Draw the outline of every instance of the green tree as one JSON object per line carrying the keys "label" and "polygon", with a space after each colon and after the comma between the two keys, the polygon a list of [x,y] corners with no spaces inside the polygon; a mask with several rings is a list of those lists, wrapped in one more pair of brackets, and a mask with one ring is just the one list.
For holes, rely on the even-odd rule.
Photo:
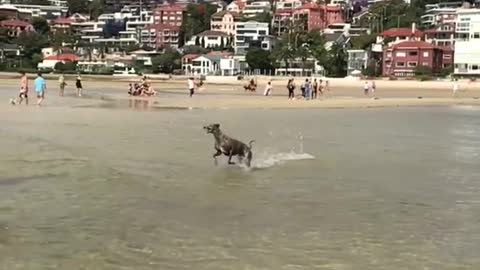
{"label": "green tree", "polygon": [[160,72],[169,74],[171,73],[176,69],[180,68],[181,61],[181,57],[180,53],[176,50],[171,48],[166,48],[163,53],[159,56],[152,58],[152,64],[153,72]]}
{"label": "green tree", "polygon": [[33,17],[32,24],[33,26],[38,33],[43,34],[47,33],[51,30],[50,29],[49,25],[46,19],[42,17],[35,17],[34,19]]}
{"label": "green tree", "polygon": [[206,30],[210,29],[210,19],[212,15],[216,12],[217,8],[216,6],[208,3],[203,3],[201,4],[188,4],[186,12],[187,16],[183,20],[181,28],[181,41],[185,42],[190,39],[193,35],[200,33]]}
{"label": "green tree", "polygon": [[328,64],[323,66],[327,70],[327,75],[333,77],[343,77],[347,76],[347,56],[345,50],[342,45],[335,43],[328,52]]}
{"label": "green tree", "polygon": [[356,36],[351,38],[352,46],[353,49],[358,49],[367,50],[371,48],[372,47],[370,46],[376,42],[376,35],[372,34],[368,35],[364,35]]}
{"label": "green tree", "polygon": [[23,49],[23,53],[25,57],[26,58],[30,58],[30,60],[35,53],[40,54],[42,48],[49,47],[50,43],[47,36],[34,32],[26,32],[21,34],[13,41],[13,42],[17,44]]}
{"label": "green tree", "polygon": [[271,61],[270,52],[267,51],[260,48],[250,48],[247,53],[245,57],[249,67],[252,70],[259,70],[264,71],[273,69],[273,66]]}
{"label": "green tree", "polygon": [[104,13],[104,0],[92,0],[88,5],[88,10],[89,14],[92,19],[97,19],[100,15]]}
{"label": "green tree", "polygon": [[199,46],[187,46],[183,47],[183,54],[204,54],[208,52],[209,50],[203,48]]}
{"label": "green tree", "polygon": [[77,13],[88,14],[89,12],[88,1],[82,0],[67,0],[68,5],[70,14]]}
{"label": "green tree", "polygon": [[69,34],[67,34],[63,32],[55,32],[55,33],[50,35],[50,42],[51,46],[57,49],[64,46],[64,44],[72,44],[74,41],[73,36]]}
{"label": "green tree", "polygon": [[221,37],[220,47],[222,51],[225,47],[225,44],[224,39],[225,38]]}
{"label": "green tree", "polygon": [[205,39],[205,37],[201,38],[201,47],[206,48]]}

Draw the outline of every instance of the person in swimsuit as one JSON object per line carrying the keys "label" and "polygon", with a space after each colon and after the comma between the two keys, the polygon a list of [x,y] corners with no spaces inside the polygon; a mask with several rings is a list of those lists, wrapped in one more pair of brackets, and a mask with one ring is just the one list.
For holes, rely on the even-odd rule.
{"label": "person in swimsuit", "polygon": [[316,78],[315,78],[313,83],[312,90],[311,98],[313,99],[317,99],[317,97],[319,86]]}
{"label": "person in swimsuit", "polygon": [[21,72],[20,86],[19,97],[18,95],[18,100],[16,101],[13,99],[10,101],[12,105],[21,104],[25,98],[25,102],[27,106],[28,104],[28,78],[25,72]]}
{"label": "person in swimsuit", "polygon": [[82,79],[79,73],[76,79],[76,86],[77,90],[77,94],[80,98],[82,96],[82,92],[83,88],[82,83]]}

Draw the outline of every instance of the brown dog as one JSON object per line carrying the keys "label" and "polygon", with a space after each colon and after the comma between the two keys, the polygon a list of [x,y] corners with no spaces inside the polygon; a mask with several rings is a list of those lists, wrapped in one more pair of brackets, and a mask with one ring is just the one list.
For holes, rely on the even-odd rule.
{"label": "brown dog", "polygon": [[231,161],[232,156],[238,156],[239,162],[242,162],[245,158],[245,164],[250,167],[253,154],[251,150],[254,140],[250,141],[248,145],[240,141],[223,134],[220,128],[220,124],[212,124],[203,127],[206,131],[214,136],[215,142],[214,146],[216,151],[213,155],[214,160],[216,166],[217,164],[216,157],[222,154],[228,156],[228,164],[236,164]]}

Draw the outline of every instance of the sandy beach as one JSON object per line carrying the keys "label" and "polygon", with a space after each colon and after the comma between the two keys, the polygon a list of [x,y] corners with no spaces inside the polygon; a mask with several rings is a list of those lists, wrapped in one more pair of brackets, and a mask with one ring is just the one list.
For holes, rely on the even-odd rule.
{"label": "sandy beach", "polygon": [[[456,97],[452,97],[452,83],[447,81],[429,81],[425,82],[411,81],[398,81],[376,80],[377,91],[367,96],[364,95],[362,89],[364,81],[353,79],[329,79],[330,85],[330,90],[319,96],[319,99],[307,101],[303,100],[287,100],[286,82],[277,78],[273,79],[273,96],[267,97],[262,95],[266,83],[270,78],[257,78],[259,86],[257,92],[246,92],[242,89],[245,81],[240,81],[230,78],[220,77],[213,81],[209,80],[198,90],[192,99],[188,98],[186,88],[186,81],[176,78],[169,80],[158,80],[152,79],[152,85],[160,93],[155,97],[129,97],[126,93],[129,83],[135,81],[139,78],[120,78],[96,76],[92,77],[84,76],[84,83],[85,93],[88,99],[81,102],[77,99],[71,102],[80,104],[87,104],[92,101],[106,103],[102,106],[109,106],[108,103],[117,102],[122,102],[126,104],[127,100],[145,101],[142,106],[155,108],[205,109],[248,108],[281,109],[286,108],[290,109],[321,108],[365,108],[414,106],[480,105],[480,88],[477,82],[460,81],[460,91]],[[55,75],[46,75],[48,89],[45,105],[62,105],[62,101],[58,96],[58,84]],[[9,77],[1,73],[4,94],[12,97],[16,96],[18,81],[15,74],[8,74]],[[74,79],[67,76],[67,96],[73,96],[74,88]],[[302,83],[302,77],[295,80],[298,86]],[[296,95],[301,94],[297,86]],[[71,103],[64,100],[66,104]]]}

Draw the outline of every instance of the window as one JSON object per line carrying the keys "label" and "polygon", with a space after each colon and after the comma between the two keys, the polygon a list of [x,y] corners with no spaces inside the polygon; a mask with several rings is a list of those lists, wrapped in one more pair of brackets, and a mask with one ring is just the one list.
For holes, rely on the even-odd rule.
{"label": "window", "polygon": [[264,30],[260,30],[259,33],[259,35],[266,35],[266,31]]}
{"label": "window", "polygon": [[423,52],[423,57],[429,57],[429,52]]}
{"label": "window", "polygon": [[443,59],[451,59],[451,55],[449,54],[444,54],[443,57]]}
{"label": "window", "polygon": [[422,66],[428,66],[428,62],[424,62],[423,61]]}
{"label": "window", "polygon": [[398,57],[405,57],[406,55],[406,53],[404,52],[396,52],[395,56]]}
{"label": "window", "polygon": [[391,52],[387,52],[386,57],[388,57],[388,58],[392,57],[392,53]]}
{"label": "window", "polygon": [[408,62],[408,67],[416,67],[417,66],[417,62]]}
{"label": "window", "polygon": [[411,51],[407,54],[410,56],[417,56],[418,54],[418,52],[416,51]]}
{"label": "window", "polygon": [[396,62],[396,67],[405,67],[405,62]]}
{"label": "window", "polygon": [[261,46],[262,48],[267,49],[268,48],[268,44],[263,43]]}
{"label": "window", "polygon": [[475,39],[479,39],[480,37],[480,33],[479,32],[475,32],[473,35],[474,40]]}
{"label": "window", "polygon": [[474,70],[478,70],[479,68],[479,66],[477,65],[472,65],[471,69]]}

